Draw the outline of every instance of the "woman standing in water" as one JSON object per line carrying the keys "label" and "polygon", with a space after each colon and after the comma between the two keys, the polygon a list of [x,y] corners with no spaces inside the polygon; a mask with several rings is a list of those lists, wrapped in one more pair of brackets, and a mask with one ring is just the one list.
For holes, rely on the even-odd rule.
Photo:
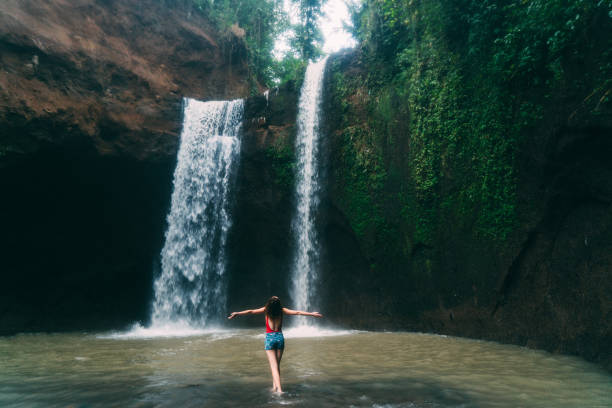
{"label": "woman standing in water", "polygon": [[291,315],[301,315],[317,317],[323,317],[319,312],[313,312],[297,311],[282,307],[280,300],[277,296],[273,296],[266,302],[265,306],[257,309],[247,310],[231,313],[228,319],[231,319],[238,315],[253,314],[260,314],[265,313],[266,331],[265,348],[271,371],[273,380],[273,387],[272,391],[282,393],[280,378],[280,364],[284,349],[284,337],[282,331],[282,322],[284,314]]}

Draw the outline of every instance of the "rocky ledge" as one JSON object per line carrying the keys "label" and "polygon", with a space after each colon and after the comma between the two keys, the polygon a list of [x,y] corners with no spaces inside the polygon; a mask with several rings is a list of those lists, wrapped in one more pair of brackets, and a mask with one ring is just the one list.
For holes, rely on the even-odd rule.
{"label": "rocky ledge", "polygon": [[230,30],[224,34],[219,33],[202,13],[185,3],[166,7],[163,2],[151,0],[79,0],[75,1],[55,0],[41,2],[30,0],[5,0],[0,5],[0,121],[3,130],[0,142],[0,165],[5,165],[49,146],[88,145],[100,155],[127,156],[147,160],[163,160],[175,155],[180,128],[181,102],[183,96],[201,99],[244,97],[248,92],[246,54],[244,40]]}

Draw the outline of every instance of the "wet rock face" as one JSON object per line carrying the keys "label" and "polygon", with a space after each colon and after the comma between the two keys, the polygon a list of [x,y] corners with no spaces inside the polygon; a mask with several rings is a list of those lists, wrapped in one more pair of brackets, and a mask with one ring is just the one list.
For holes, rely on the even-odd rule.
{"label": "wet rock face", "polygon": [[0,72],[0,122],[5,130],[0,145],[0,165],[46,146],[78,142],[90,144],[100,155],[118,155],[150,160],[165,160],[175,155],[180,127],[181,100],[183,96],[204,99],[239,97],[247,93],[246,51],[242,40],[232,35],[220,36],[201,13],[189,8],[188,3],[167,7],[161,2],[150,0],[95,1],[83,0],[68,3],[58,0],[47,2],[8,0],[0,3],[0,60],[3,68]]}
{"label": "wet rock face", "polygon": [[[523,186],[538,183],[543,187],[540,196],[531,196],[530,200],[541,200],[544,204],[538,222],[531,230],[500,288],[500,299],[492,318],[504,327],[506,336],[513,342],[564,353],[579,354],[590,360],[598,361],[612,369],[612,310],[610,306],[612,298],[612,163],[609,159],[612,144],[609,139],[610,129],[587,127],[561,130],[555,136],[555,142],[541,174],[543,179],[522,179]],[[525,190],[533,191],[534,187]]]}
{"label": "wet rock face", "polygon": [[[496,246],[470,237],[459,225],[448,223],[443,234],[434,239],[430,245],[416,246],[407,254],[391,254],[383,242],[373,243],[343,227],[345,238],[331,241],[348,243],[352,239],[356,241],[358,250],[353,249],[352,266],[336,276],[328,274],[328,312],[348,326],[416,330],[493,340],[581,356],[612,369],[612,162],[609,158],[612,151],[610,111],[606,111],[595,118],[567,121],[574,104],[559,106],[557,116],[550,116],[540,128],[524,136],[528,142],[521,147],[516,187],[519,197],[519,218],[515,229],[506,241]],[[331,157],[337,157],[348,141],[339,137],[342,109],[328,100],[327,132]],[[327,180],[329,187],[327,198],[338,213],[336,219],[347,213],[346,199],[340,193],[338,160],[332,159]],[[332,243],[326,245],[334,271],[340,271],[341,253],[350,251]],[[343,61],[343,72],[358,72],[359,67],[348,55]],[[357,101],[352,108],[368,120],[367,111]],[[398,151],[389,161],[400,163],[402,152]],[[405,163],[399,170],[405,170],[412,163]],[[386,262],[384,269],[373,266]]]}
{"label": "wet rock face", "polygon": [[[292,82],[280,89],[270,90],[267,100],[264,96],[253,97],[246,100],[244,131],[241,144],[241,154],[235,189],[235,203],[232,213],[233,224],[228,237],[228,310],[238,310],[263,305],[269,296],[278,295],[286,305],[290,305],[287,289],[289,285],[290,264],[292,259],[291,224],[293,213],[293,174],[296,109],[299,90]],[[260,319],[245,319],[237,324],[260,325]]]}
{"label": "wet rock face", "polygon": [[221,36],[202,14],[189,7],[194,2],[178,2],[169,7],[157,0],[53,0],[49,1],[9,0],[0,2],[0,189],[2,196],[0,203],[0,278],[0,334],[27,331],[117,328],[135,321],[147,319],[152,291],[152,280],[162,245],[182,117],[182,98],[223,99],[243,97],[248,93],[246,51],[242,40],[234,35]]}
{"label": "wet rock face", "polygon": [[[612,148],[606,132],[599,128],[560,130],[554,136],[547,157],[518,179],[524,200],[541,202],[532,222],[525,221],[523,227],[529,230],[522,245],[516,252],[511,266],[501,274],[499,286],[490,302],[463,304],[455,308],[425,311],[422,322],[435,331],[512,343],[562,353],[578,355],[612,370],[612,312],[610,308],[612,288],[612,164],[607,157]],[[575,142],[564,146],[568,132],[575,137]]]}

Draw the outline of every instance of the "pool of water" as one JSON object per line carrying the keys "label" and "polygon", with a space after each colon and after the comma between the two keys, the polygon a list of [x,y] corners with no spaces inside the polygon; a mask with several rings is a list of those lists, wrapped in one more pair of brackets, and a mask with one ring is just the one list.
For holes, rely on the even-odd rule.
{"label": "pool of water", "polygon": [[284,395],[270,393],[271,379],[263,347],[263,336],[259,331],[243,330],[180,333],[184,336],[160,337],[158,333],[137,330],[129,333],[31,334],[0,338],[0,407],[199,407],[216,406],[273,407],[279,406],[336,407],[612,407],[612,376],[600,368],[581,359],[488,342],[416,333],[342,332],[306,333],[288,330],[286,334],[286,348],[281,367]]}

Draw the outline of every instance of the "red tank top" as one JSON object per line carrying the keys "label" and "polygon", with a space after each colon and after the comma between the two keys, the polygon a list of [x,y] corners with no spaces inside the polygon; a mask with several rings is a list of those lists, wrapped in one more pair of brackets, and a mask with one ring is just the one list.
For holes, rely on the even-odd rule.
{"label": "red tank top", "polygon": [[268,317],[266,314],[266,320],[265,318],[266,326],[266,333],[282,332],[282,316],[281,318],[281,322],[280,326],[278,330],[272,330],[272,329],[269,325],[268,321]]}

